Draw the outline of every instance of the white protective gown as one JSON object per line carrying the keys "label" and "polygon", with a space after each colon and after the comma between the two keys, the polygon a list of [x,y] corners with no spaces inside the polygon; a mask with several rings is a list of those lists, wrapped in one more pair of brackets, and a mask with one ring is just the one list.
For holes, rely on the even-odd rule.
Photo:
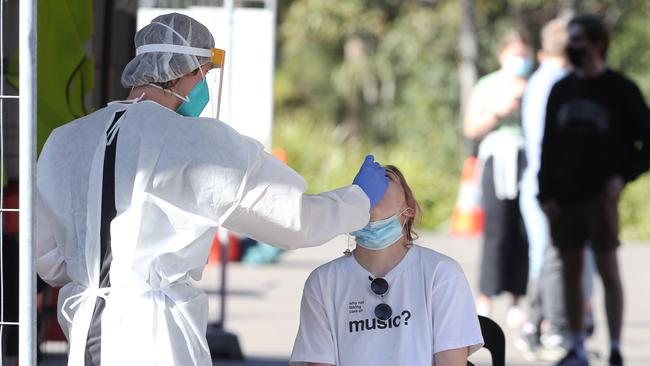
{"label": "white protective gown", "polygon": [[[283,248],[299,248],[319,245],[340,234],[362,228],[369,221],[369,200],[360,188],[354,185],[316,195],[304,195],[307,185],[300,175],[263,150],[261,144],[238,133],[227,125],[213,119],[184,117],[150,100],[133,104],[114,104],[56,129],[50,136],[39,158],[37,170],[37,271],[44,280],[54,286],[63,286],[59,295],[59,321],[70,342],[69,365],[83,365],[86,338],[97,296],[105,297],[106,304],[101,323],[102,330],[101,353],[102,365],[212,365],[205,336],[208,313],[206,295],[187,282],[189,278],[199,279],[207,259],[214,234],[219,226]],[[100,251],[100,225],[103,164],[107,130],[116,112],[126,110],[118,125],[115,180],[116,216],[110,225],[112,260],[110,270],[111,288],[99,289]],[[64,313],[72,319],[72,324],[65,320]]]}

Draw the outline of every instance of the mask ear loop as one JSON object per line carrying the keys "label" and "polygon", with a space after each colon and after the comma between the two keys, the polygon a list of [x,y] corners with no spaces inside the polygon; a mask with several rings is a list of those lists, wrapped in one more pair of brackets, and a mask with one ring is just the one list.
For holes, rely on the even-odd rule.
{"label": "mask ear loop", "polygon": [[169,93],[173,95],[179,99],[185,102],[189,102],[189,97],[185,97],[181,95],[170,89],[166,89],[158,85],[153,83],[149,83],[148,85],[158,89],[164,92],[165,93]]}
{"label": "mask ear loop", "polygon": [[[412,241],[408,241],[405,245],[406,248],[409,249],[414,245]],[[410,208],[412,207],[408,207],[402,211],[398,216],[398,217],[402,215],[412,209]],[[406,222],[405,223],[402,227],[402,230],[404,230]]]}
{"label": "mask ear loop", "polygon": [[139,97],[135,98],[135,103],[137,103],[143,99],[146,94],[144,91],[143,91]]}

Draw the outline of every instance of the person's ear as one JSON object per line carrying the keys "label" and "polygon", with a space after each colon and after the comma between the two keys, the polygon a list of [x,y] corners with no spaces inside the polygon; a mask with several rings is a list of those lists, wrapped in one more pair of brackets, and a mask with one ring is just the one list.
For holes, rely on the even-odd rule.
{"label": "person's ear", "polygon": [[415,216],[415,209],[411,208],[413,207],[408,207],[404,210],[403,214],[405,217],[410,218],[414,218]]}
{"label": "person's ear", "polygon": [[180,80],[183,76],[182,76],[178,78],[167,82],[166,88],[170,90],[175,91],[176,86],[177,87]]}
{"label": "person's ear", "polygon": [[211,62],[209,62],[201,66],[202,68],[203,74],[205,75],[215,67]]}

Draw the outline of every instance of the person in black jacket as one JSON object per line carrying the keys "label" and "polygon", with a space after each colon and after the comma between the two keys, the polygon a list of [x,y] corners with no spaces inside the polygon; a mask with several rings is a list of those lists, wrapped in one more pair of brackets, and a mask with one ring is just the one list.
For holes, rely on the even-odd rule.
{"label": "person in black jacket", "polygon": [[611,345],[609,365],[623,365],[619,344],[623,317],[623,291],[618,267],[617,250],[619,244],[618,201],[625,184],[633,180],[650,167],[650,111],[638,87],[623,75],[608,68],[605,61],[609,42],[609,35],[606,27],[600,19],[591,15],[580,15],[570,21],[567,54],[575,70],[553,86],[548,100],[539,179],[539,200],[549,220],[552,239],[560,251],[564,267],[563,275],[565,284],[566,303],[572,335],[572,349],[558,365],[588,365],[584,343],[582,274],[583,268],[583,247],[588,240],[593,247],[599,272],[604,284],[606,309]]}

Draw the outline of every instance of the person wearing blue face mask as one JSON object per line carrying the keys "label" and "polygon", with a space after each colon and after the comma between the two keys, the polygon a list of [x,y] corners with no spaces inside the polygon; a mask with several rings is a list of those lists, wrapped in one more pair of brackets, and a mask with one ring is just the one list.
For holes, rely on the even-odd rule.
{"label": "person wearing blue face mask", "polygon": [[224,66],[208,28],[188,16],[172,13],[159,16],[135,35],[136,54],[122,73],[122,85],[132,89],[128,101],[118,101],[52,131],[43,149],[37,165],[36,230],[36,265],[39,276],[53,286],[63,286],[59,294],[59,322],[69,341],[68,365],[212,365],[206,337],[208,306],[206,295],[191,283],[201,277],[217,228],[221,227],[272,245],[289,249],[320,245],[341,234],[360,229],[369,222],[369,212],[383,196],[388,184],[384,169],[368,155],[351,185],[318,194],[305,194],[307,183],[299,174],[268,153],[259,142],[242,135],[216,118],[198,118],[210,97],[205,81],[211,68]]}
{"label": "person wearing blue face mask", "polygon": [[480,78],[473,89],[467,104],[464,119],[464,135],[474,143],[481,170],[481,201],[485,219],[479,289],[481,294],[477,300],[479,315],[490,316],[492,309],[492,299],[503,292],[512,294],[512,302],[507,314],[507,324],[513,328],[520,327],[524,320],[524,312],[519,306],[520,299],[526,294],[528,275],[528,246],[526,234],[518,203],[520,182],[526,162],[521,121],[521,101],[527,83],[526,78],[532,67],[530,43],[522,31],[510,30],[502,39],[498,55],[500,69]]}
{"label": "person wearing blue face mask", "polygon": [[480,348],[483,341],[471,292],[462,270],[454,260],[437,252],[413,243],[417,236],[413,228],[419,212],[419,207],[409,186],[401,172],[395,166],[385,166],[390,183],[384,197],[370,212],[371,222],[360,230],[350,232],[357,244],[355,249],[313,271],[305,283],[300,312],[300,324],[291,357],[291,364],[296,366],[355,365],[381,365],[402,366],[425,365],[466,366],[468,355]]}

